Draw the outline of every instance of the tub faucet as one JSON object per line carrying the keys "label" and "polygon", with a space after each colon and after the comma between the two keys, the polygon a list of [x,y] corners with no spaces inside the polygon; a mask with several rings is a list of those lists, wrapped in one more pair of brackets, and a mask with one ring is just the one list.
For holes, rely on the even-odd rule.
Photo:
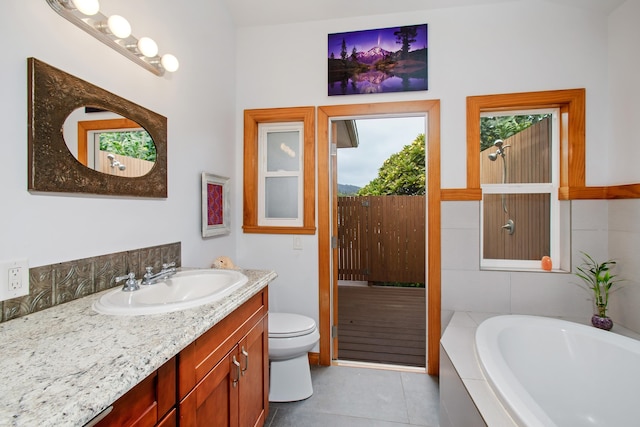
{"label": "tub faucet", "polygon": [[163,264],[160,272],[154,274],[152,271],[154,269],[151,266],[145,267],[146,272],[143,277],[142,282],[143,285],[151,285],[172,276],[176,273],[175,262],[168,264]]}
{"label": "tub faucet", "polygon": [[122,291],[127,292],[131,292],[139,290],[139,286],[138,282],[135,278],[135,273],[131,272],[126,275],[117,277],[115,278],[115,282],[118,283],[126,279],[125,283],[123,286]]}

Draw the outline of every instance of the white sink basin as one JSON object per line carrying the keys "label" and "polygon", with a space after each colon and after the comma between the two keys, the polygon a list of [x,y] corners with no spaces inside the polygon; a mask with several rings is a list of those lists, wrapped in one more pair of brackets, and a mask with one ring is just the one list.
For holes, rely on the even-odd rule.
{"label": "white sink basin", "polygon": [[105,294],[93,304],[93,308],[97,313],[112,315],[136,315],[166,313],[195,307],[216,301],[228,295],[247,282],[248,278],[239,271],[215,269],[181,271],[169,278],[151,285],[141,285],[139,290],[131,292],[125,292],[119,287]]}

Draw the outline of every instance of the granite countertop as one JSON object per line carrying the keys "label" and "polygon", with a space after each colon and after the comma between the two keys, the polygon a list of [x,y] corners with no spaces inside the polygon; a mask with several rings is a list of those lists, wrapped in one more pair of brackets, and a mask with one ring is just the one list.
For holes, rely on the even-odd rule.
{"label": "granite countertop", "polygon": [[81,426],[89,421],[174,356],[184,348],[262,289],[278,275],[273,271],[243,270],[249,281],[231,295],[217,302],[191,309],[162,314],[138,316],[114,316],[97,314],[91,306],[105,291],[0,324],[0,340],[2,347],[0,362],[0,426],[33,426],[46,427]]}

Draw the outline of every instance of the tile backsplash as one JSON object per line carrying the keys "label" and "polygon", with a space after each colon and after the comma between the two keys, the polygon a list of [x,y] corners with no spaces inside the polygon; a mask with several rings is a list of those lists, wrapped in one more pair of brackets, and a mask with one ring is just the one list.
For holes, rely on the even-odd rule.
{"label": "tile backsplash", "polygon": [[30,291],[28,295],[0,302],[2,310],[0,317],[0,323],[16,318],[101,291],[120,285],[115,283],[115,278],[133,271],[138,279],[144,274],[146,266],[152,266],[154,271],[159,271],[163,263],[175,262],[177,267],[181,267],[181,242],[166,244],[54,264],[30,268],[29,272],[30,282]]}

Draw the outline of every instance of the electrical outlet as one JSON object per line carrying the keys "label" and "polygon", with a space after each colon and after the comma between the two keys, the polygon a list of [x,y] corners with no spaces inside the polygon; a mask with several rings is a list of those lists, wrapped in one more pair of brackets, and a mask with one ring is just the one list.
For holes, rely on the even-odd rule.
{"label": "electrical outlet", "polygon": [[20,259],[20,260],[0,262],[0,301],[11,299],[29,294],[29,271],[27,259]]}

